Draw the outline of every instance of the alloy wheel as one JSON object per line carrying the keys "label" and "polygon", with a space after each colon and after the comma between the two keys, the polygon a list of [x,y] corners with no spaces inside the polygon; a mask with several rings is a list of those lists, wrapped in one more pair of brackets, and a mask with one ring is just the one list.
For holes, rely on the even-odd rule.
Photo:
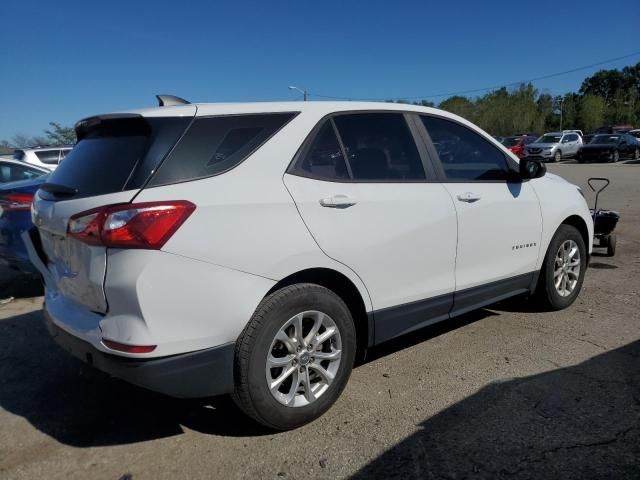
{"label": "alloy wheel", "polygon": [[560,296],[566,297],[572,294],[578,283],[581,266],[580,252],[577,243],[573,240],[566,240],[561,245],[557,252],[555,259],[554,280],[555,288]]}
{"label": "alloy wheel", "polygon": [[291,407],[302,407],[317,401],[330,387],[340,367],[342,351],[342,343],[339,329],[331,317],[323,312],[313,310],[299,313],[288,320],[278,331],[271,343],[266,360],[266,381],[271,394],[279,403]]}

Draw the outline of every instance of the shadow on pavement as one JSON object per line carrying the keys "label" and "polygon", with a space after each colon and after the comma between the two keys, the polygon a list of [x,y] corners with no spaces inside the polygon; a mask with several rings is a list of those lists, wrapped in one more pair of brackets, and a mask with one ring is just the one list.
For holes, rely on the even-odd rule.
{"label": "shadow on pavement", "polygon": [[10,297],[19,298],[28,298],[42,296],[44,293],[43,285],[39,277],[34,274],[25,274],[11,269],[4,265],[0,265],[0,299],[5,299]]}
{"label": "shadow on pavement", "polygon": [[[260,426],[241,413],[229,397],[224,397],[202,400],[180,400],[153,393],[109,377],[73,358],[52,342],[44,325],[42,313],[38,311],[13,317],[0,321],[0,407],[29,421],[35,428],[62,443],[77,447],[101,446],[127,444],[182,434],[184,427],[203,433],[227,436],[251,436],[275,433]],[[372,350],[368,362],[496,313],[480,310],[451,321],[429,327]]]}
{"label": "shadow on pavement", "polygon": [[269,433],[240,413],[230,399],[222,398],[195,401],[174,399],[138,388],[112,378],[74,359],[52,342],[45,327],[41,312],[33,312],[0,321],[0,407],[29,421],[35,428],[62,443],[77,447],[100,446],[126,444],[177,435],[183,432],[183,427],[210,434],[233,436],[259,435]]}
{"label": "shadow on pavement", "polygon": [[599,478],[640,478],[640,341],[603,354],[572,367],[561,368],[537,375],[491,384],[418,425],[419,431],[384,453],[354,475],[355,479],[376,478],[559,478],[568,479]]}

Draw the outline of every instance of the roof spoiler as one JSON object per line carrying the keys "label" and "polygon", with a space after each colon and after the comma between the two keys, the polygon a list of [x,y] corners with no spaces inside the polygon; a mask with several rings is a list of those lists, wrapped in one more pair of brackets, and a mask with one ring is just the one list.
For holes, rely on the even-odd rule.
{"label": "roof spoiler", "polygon": [[172,95],[156,95],[160,107],[167,106],[185,105],[190,104],[190,102],[182,98]]}

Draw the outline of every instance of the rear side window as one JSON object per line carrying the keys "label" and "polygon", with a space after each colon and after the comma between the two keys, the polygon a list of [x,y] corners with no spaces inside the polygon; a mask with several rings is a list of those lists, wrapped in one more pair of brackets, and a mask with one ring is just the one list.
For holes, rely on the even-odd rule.
{"label": "rear side window", "polygon": [[217,175],[237,166],[294,117],[296,113],[255,114],[196,118],[186,134],[158,169],[149,182],[149,187],[182,182]]}
{"label": "rear side window", "polygon": [[22,150],[15,150],[13,155],[13,159],[21,161],[24,160],[25,154],[26,153]]}
{"label": "rear side window", "polygon": [[405,120],[404,115],[400,113],[367,113],[335,116],[335,123],[345,149],[354,180],[422,180],[426,179],[423,165],[412,135]]}
{"label": "rear side window", "polygon": [[509,180],[512,174],[504,154],[488,141],[478,134],[460,124],[440,118],[421,115],[421,119],[427,130],[437,151],[445,175],[447,179],[458,181],[482,181]]}
{"label": "rear side window", "polygon": [[38,170],[32,169],[22,165],[6,164],[0,164],[0,182],[4,183],[8,182],[32,179],[43,175],[45,173]]}
{"label": "rear side window", "polygon": [[323,179],[350,179],[349,175],[341,148],[335,130],[334,125],[332,120],[328,118],[320,129],[309,147],[302,155],[299,165],[299,169],[307,175]]}
{"label": "rear side window", "polygon": [[45,164],[52,165],[57,165],[59,162],[60,154],[60,150],[47,150],[43,151],[36,151],[34,152],[39,161]]}
{"label": "rear side window", "polygon": [[308,147],[303,152],[290,172],[315,177],[322,179],[349,180],[367,182],[391,182],[418,181],[426,179],[424,167],[416,145],[403,113],[366,113],[340,114],[326,120]]}

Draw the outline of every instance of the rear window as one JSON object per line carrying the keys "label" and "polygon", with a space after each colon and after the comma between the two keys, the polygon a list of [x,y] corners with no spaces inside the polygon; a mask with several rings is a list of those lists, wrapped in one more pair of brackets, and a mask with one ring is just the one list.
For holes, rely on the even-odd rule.
{"label": "rear window", "polygon": [[67,154],[42,188],[42,197],[52,200],[102,195],[127,190],[141,188],[162,160],[184,132],[192,118],[178,117],[145,118],[137,116],[122,118],[102,118],[90,119],[80,124],[77,130],[79,141]]}
{"label": "rear window", "polygon": [[157,186],[187,181],[221,174],[235,167],[249,156],[297,114],[288,111],[287,113],[253,114],[196,118],[183,138],[158,169],[149,182],[148,186]]}
{"label": "rear window", "polygon": [[13,154],[13,159],[21,161],[23,160],[25,156],[25,152],[22,150],[15,150]]}

